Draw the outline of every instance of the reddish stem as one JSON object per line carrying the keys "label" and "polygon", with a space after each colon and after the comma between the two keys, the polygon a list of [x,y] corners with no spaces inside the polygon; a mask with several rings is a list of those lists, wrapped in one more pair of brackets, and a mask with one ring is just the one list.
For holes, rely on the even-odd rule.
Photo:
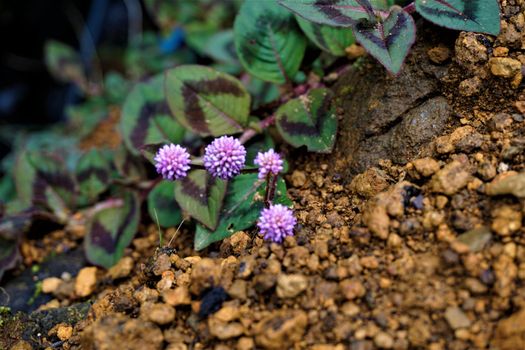
{"label": "reddish stem", "polygon": [[414,13],[416,11],[415,2],[411,2],[411,3],[407,5],[402,9],[406,12],[410,14]]}
{"label": "reddish stem", "polygon": [[[240,136],[239,141],[243,144],[244,144],[260,132],[261,131],[259,131],[255,129],[252,128],[248,129]],[[258,129],[263,130],[267,128],[275,123],[275,117],[276,116],[272,115],[262,120],[258,123]]]}

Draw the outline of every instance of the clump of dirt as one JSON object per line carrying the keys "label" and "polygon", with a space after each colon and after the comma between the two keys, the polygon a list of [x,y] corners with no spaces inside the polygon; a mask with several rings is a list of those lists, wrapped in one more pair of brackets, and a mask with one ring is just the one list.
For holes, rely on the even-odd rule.
{"label": "clump of dirt", "polygon": [[[523,225],[525,189],[524,165],[525,133],[524,120],[525,92],[521,81],[525,25],[523,1],[503,0],[502,33],[496,38],[479,34],[450,32],[420,24],[419,39],[400,77],[390,77],[372,61],[342,77],[334,87],[341,112],[341,126],[336,149],[332,155],[314,155],[292,150],[291,172],[286,176],[298,221],[295,237],[287,237],[282,245],[266,243],[254,232],[240,232],[198,254],[191,249],[192,232],[167,230],[166,238],[178,234],[169,248],[157,248],[158,232],[154,225],[142,228],[121,262],[109,271],[93,269],[78,276],[89,276],[89,289],[81,295],[73,288],[60,288],[66,281],[54,280],[48,292],[54,296],[54,305],[90,299],[94,302],[86,318],[75,324],[70,336],[59,344],[64,349],[112,349],[126,344],[131,349],[370,349],[525,349],[525,229]],[[51,346],[33,342],[33,347]]]}

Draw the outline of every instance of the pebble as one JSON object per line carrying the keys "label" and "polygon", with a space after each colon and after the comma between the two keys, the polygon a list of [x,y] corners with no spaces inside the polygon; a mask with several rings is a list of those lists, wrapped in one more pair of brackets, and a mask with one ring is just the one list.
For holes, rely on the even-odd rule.
{"label": "pebble", "polygon": [[308,320],[307,314],[301,310],[292,310],[280,309],[282,310],[275,311],[261,320],[257,325],[256,323],[254,330],[256,344],[266,349],[285,349],[291,347],[291,345],[301,340],[303,336]]}
{"label": "pebble", "polygon": [[471,322],[467,316],[460,308],[456,307],[448,307],[445,311],[444,315],[446,320],[452,329],[457,330],[455,329],[471,327]]}
{"label": "pebble", "polygon": [[291,176],[291,182],[293,187],[298,188],[302,187],[305,185],[306,181],[306,175],[303,171],[295,170],[294,170]]}
{"label": "pebble", "polygon": [[525,307],[509,317],[498,322],[493,343],[494,347],[500,350],[504,350],[525,349]]}
{"label": "pebble", "polygon": [[17,342],[9,349],[12,350],[32,350],[33,348],[28,342],[21,340]]}
{"label": "pebble", "polygon": [[485,226],[475,228],[464,233],[458,236],[457,239],[460,242],[464,244],[468,247],[470,252],[477,252],[482,250],[485,246],[492,238],[492,234],[489,228]]}
{"label": "pebble", "polygon": [[365,198],[369,198],[374,196],[384,190],[388,187],[387,175],[383,171],[373,167],[368,169],[363,173],[356,175],[352,180],[349,187],[351,191],[357,193]]}
{"label": "pebble", "polygon": [[86,297],[92,294],[95,289],[97,282],[97,267],[86,267],[81,269],[78,274],[75,281],[75,292],[77,296],[82,297]]}
{"label": "pebble", "polygon": [[430,48],[427,52],[429,58],[433,63],[437,64],[441,64],[448,60],[450,58],[451,52],[449,48],[445,46],[440,45],[435,47]]}
{"label": "pebble", "polygon": [[353,279],[348,279],[340,282],[339,285],[341,291],[343,295],[346,299],[351,300],[358,298],[359,298],[365,295],[366,291],[363,285],[359,280]]}
{"label": "pebble", "polygon": [[174,308],[168,304],[158,303],[143,303],[140,312],[142,317],[157,324],[161,325],[165,325],[171,323],[175,318],[176,313]]}
{"label": "pebble", "polygon": [[250,337],[240,337],[238,341],[236,346],[236,350],[251,350],[255,348],[255,341]]}
{"label": "pebble", "polygon": [[65,341],[72,337],[73,331],[73,327],[70,325],[60,325],[57,330],[57,336],[61,341]]}
{"label": "pebble", "polygon": [[244,333],[244,328],[242,324],[238,322],[226,323],[216,319],[215,317],[210,317],[208,320],[208,324],[209,330],[211,335],[219,339],[224,340],[234,338],[239,336]]}
{"label": "pebble", "polygon": [[521,62],[517,60],[511,58],[505,57],[494,57],[489,60],[490,71],[493,75],[507,78],[515,77],[514,76],[521,71]]}
{"label": "pebble", "polygon": [[47,294],[55,292],[63,282],[60,278],[54,277],[48,277],[50,278],[45,278],[42,282],[42,292]]}
{"label": "pebble", "polygon": [[452,195],[456,193],[461,189],[466,186],[470,178],[470,172],[468,171],[469,163],[467,156],[460,156],[455,160],[448,164],[440,170],[431,178],[430,185],[431,189],[435,192],[442,193],[448,195]]}
{"label": "pebble", "polygon": [[416,170],[420,175],[424,177],[428,177],[432,175],[437,172],[440,168],[439,162],[431,158],[426,157],[428,158],[424,158],[418,159],[413,161],[412,164]]}
{"label": "pebble", "polygon": [[491,229],[499,235],[502,236],[507,236],[517,231],[521,228],[522,216],[521,212],[516,210],[509,206],[505,205],[492,210],[492,214],[493,220],[491,225]]}
{"label": "pebble", "polygon": [[243,231],[238,231],[240,232],[237,232],[229,238],[230,243],[235,254],[240,254],[245,251],[251,239],[249,235]]}
{"label": "pebble", "polygon": [[204,258],[197,262],[196,262],[192,269],[191,276],[191,283],[190,292],[196,295],[200,295],[204,291],[210,288],[219,284],[221,269],[220,265],[212,259],[208,258]]}
{"label": "pebble", "polygon": [[393,348],[394,343],[394,339],[388,333],[384,332],[378,332],[374,337],[374,343],[378,348],[385,349],[389,349]]}
{"label": "pebble", "polygon": [[172,306],[189,305],[191,304],[191,299],[189,291],[186,286],[180,286],[173,289],[165,290],[162,294],[163,300],[168,304]]}
{"label": "pebble", "polygon": [[153,272],[156,276],[160,276],[164,272],[170,269],[171,267],[171,262],[170,257],[166,254],[162,253],[164,254],[159,254],[154,261]]}
{"label": "pebble", "polygon": [[298,274],[289,274],[291,275],[284,274],[280,274],[277,278],[277,286],[276,290],[278,297],[283,298],[293,298],[302,293],[307,288],[308,284],[308,280],[304,275]]}
{"label": "pebble", "polygon": [[157,290],[143,286],[142,287],[133,292],[133,297],[137,300],[142,304],[148,302],[155,302],[158,300],[159,294]]}
{"label": "pebble", "polygon": [[492,182],[486,185],[485,190],[486,194],[492,196],[496,195],[500,195],[511,194],[519,198],[525,198],[525,173],[513,173],[509,174],[502,174],[494,179]]}
{"label": "pebble", "polygon": [[115,280],[120,278],[124,278],[130,275],[131,271],[132,271],[134,266],[134,262],[132,258],[130,257],[123,257],[123,258],[119,260],[119,262],[108,270],[107,275],[110,279]]}

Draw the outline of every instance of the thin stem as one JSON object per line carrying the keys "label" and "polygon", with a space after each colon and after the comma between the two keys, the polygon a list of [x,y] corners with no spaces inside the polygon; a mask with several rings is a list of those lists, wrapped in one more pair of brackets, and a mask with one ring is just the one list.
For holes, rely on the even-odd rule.
{"label": "thin stem", "polygon": [[411,3],[407,5],[402,9],[406,12],[410,14],[415,12],[416,11],[415,2],[411,2]]}
{"label": "thin stem", "polygon": [[259,122],[256,128],[250,128],[244,131],[244,133],[240,136],[239,141],[243,144],[244,144],[256,135],[262,130],[266,129],[267,128],[275,123],[275,115],[272,115],[264,119]]}
{"label": "thin stem", "polygon": [[269,208],[274,199],[277,180],[277,176],[270,173],[267,175],[266,182],[266,189],[264,201],[265,208]]}

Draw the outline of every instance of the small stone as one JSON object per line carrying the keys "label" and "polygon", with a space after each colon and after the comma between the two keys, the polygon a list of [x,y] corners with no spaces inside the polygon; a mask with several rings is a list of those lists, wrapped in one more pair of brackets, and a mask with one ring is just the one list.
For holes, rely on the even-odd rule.
{"label": "small stone", "polygon": [[240,254],[245,251],[247,247],[251,240],[250,236],[243,231],[239,231],[232,235],[229,239],[234,253],[236,254]]}
{"label": "small stone", "polygon": [[167,304],[159,303],[151,304],[153,303],[146,303],[141,306],[141,315],[146,319],[160,325],[165,325],[171,323],[175,318],[175,313],[176,315],[175,309],[171,306]]}
{"label": "small stone", "polygon": [[308,322],[307,314],[301,310],[288,310],[285,309],[281,310],[275,311],[261,320],[254,328],[254,331],[256,343],[266,349],[286,349],[290,347],[295,343],[300,341],[303,338],[304,332]]}
{"label": "small stone", "polygon": [[193,266],[191,274],[191,279],[190,292],[196,295],[200,295],[203,291],[208,289],[219,284],[221,269],[220,265],[212,259],[208,258],[204,258],[199,261]]}
{"label": "small stone", "polygon": [[291,298],[295,297],[303,292],[307,288],[308,284],[308,280],[304,275],[296,274],[287,275],[285,274],[280,274],[277,279],[277,286],[276,290],[277,294],[280,298]]}
{"label": "small stone", "polygon": [[470,326],[471,322],[464,312],[459,308],[457,307],[448,307],[445,312],[445,318],[452,329],[466,328]]}
{"label": "small stone", "polygon": [[304,186],[306,182],[306,174],[303,172],[298,170],[294,170],[291,176],[291,182],[293,187],[298,188],[299,188]]}
{"label": "small stone", "polygon": [[521,212],[513,209],[512,207],[505,205],[497,208],[492,211],[493,223],[492,221],[491,229],[499,235],[502,236],[507,236],[515,232],[521,228],[522,216]]}
{"label": "small stone", "polygon": [[155,302],[158,300],[159,294],[157,290],[149,288],[145,286],[142,286],[133,293],[133,297],[138,300],[141,304],[148,302]]}
{"label": "small stone", "polygon": [[247,298],[247,282],[243,280],[239,279],[236,279],[227,291],[230,296],[235,299],[239,299],[243,300]]}
{"label": "small stone", "polygon": [[469,278],[465,279],[465,284],[466,286],[472,293],[477,294],[481,294],[485,293],[488,289],[482,282],[475,278]]}
{"label": "small stone", "polygon": [[130,257],[123,257],[123,258],[119,260],[119,262],[108,270],[107,275],[110,279],[115,280],[121,278],[123,278],[128,277],[133,269],[134,265],[134,260]]}
{"label": "small stone", "polygon": [[168,304],[172,306],[189,305],[191,304],[191,299],[189,291],[186,286],[180,286],[174,289],[165,290],[162,295],[164,301]]}
{"label": "small stone", "polygon": [[491,240],[492,234],[489,228],[485,226],[475,228],[464,233],[458,236],[457,239],[460,242],[468,246],[470,252],[477,252],[483,249],[487,243]]}
{"label": "small stone", "polygon": [[17,342],[9,349],[12,350],[31,350],[33,349],[31,345],[28,342],[21,340]]}
{"label": "small stone", "polygon": [[521,62],[517,60],[511,58],[505,57],[494,57],[489,60],[489,64],[492,75],[499,76],[506,78],[510,78],[514,76],[521,71]]}
{"label": "small stone", "polygon": [[82,297],[86,297],[92,294],[95,289],[97,282],[97,267],[86,267],[81,269],[78,274],[75,281],[75,292],[77,296]]}
{"label": "small stone", "polygon": [[387,175],[381,170],[374,167],[368,169],[363,173],[359,174],[355,176],[350,184],[350,190],[357,193],[363,197],[368,198],[372,197],[382,191],[388,187]]}
{"label": "small stone", "polygon": [[437,64],[441,64],[448,60],[450,57],[451,53],[449,48],[445,46],[439,45],[428,50],[427,53],[429,58],[432,62]]}
{"label": "small stone", "polygon": [[371,269],[376,269],[379,267],[379,263],[376,257],[372,256],[368,256],[360,258],[360,263],[364,268]]}
{"label": "small stone", "polygon": [[70,325],[59,325],[58,329],[57,330],[57,336],[61,341],[65,341],[72,337],[73,331],[73,327]]}
{"label": "small stone", "polygon": [[55,292],[63,282],[60,278],[54,277],[48,277],[50,278],[45,278],[42,282],[42,292],[47,294]]}
{"label": "small stone", "polygon": [[363,220],[369,229],[374,235],[383,240],[387,240],[389,232],[390,220],[385,205],[376,204],[367,208],[363,216]]}
{"label": "small stone", "polygon": [[208,320],[208,325],[211,335],[217,338],[222,340],[234,338],[239,336],[244,333],[244,328],[242,324],[238,322],[226,323],[218,320],[214,317],[210,317]]}
{"label": "small stone", "polygon": [[384,332],[379,332],[375,335],[374,339],[374,343],[378,348],[385,349],[389,349],[393,348],[394,343],[394,339],[388,333]]}
{"label": "small stone", "polygon": [[240,337],[237,343],[236,350],[251,350],[255,348],[255,343],[253,339],[254,338],[246,337]]}
{"label": "small stone", "polygon": [[483,82],[478,76],[474,76],[474,77],[466,79],[460,82],[458,89],[460,94],[464,96],[473,96],[479,93],[481,87]]}
{"label": "small stone", "polygon": [[431,158],[423,158],[415,160],[412,163],[417,172],[420,174],[424,177],[428,177],[432,175],[440,169],[440,167],[439,162]]}
{"label": "small stone", "polygon": [[513,314],[509,317],[498,322],[493,343],[498,350],[506,350],[525,349],[525,309],[521,309],[521,310]]}
{"label": "small stone", "polygon": [[442,193],[448,195],[452,195],[456,193],[461,189],[466,186],[470,178],[470,172],[468,171],[469,165],[468,157],[462,156],[448,164],[440,170],[431,178],[430,187],[435,192]]}
{"label": "small stone", "polygon": [[511,194],[519,198],[525,198],[525,173],[520,173],[518,174],[514,173],[507,176],[499,176],[495,178],[492,182],[487,185],[485,190],[486,194],[493,196],[498,195]]}
{"label": "small stone", "polygon": [[218,311],[213,315],[214,318],[222,322],[226,322],[227,323],[237,319],[240,317],[240,311],[238,306],[239,305],[230,303],[228,304],[224,303],[226,304]]}
{"label": "small stone", "polygon": [[160,276],[164,272],[170,269],[171,267],[171,262],[170,257],[166,254],[159,254],[154,261],[153,272],[156,276]]}
{"label": "small stone", "polygon": [[363,285],[359,280],[353,279],[348,279],[340,282],[339,285],[340,289],[342,293],[346,299],[351,300],[358,298],[359,298],[365,295],[366,291]]}
{"label": "small stone", "polygon": [[498,57],[506,57],[508,54],[509,50],[507,47],[503,47],[499,46],[493,49],[493,56]]}

